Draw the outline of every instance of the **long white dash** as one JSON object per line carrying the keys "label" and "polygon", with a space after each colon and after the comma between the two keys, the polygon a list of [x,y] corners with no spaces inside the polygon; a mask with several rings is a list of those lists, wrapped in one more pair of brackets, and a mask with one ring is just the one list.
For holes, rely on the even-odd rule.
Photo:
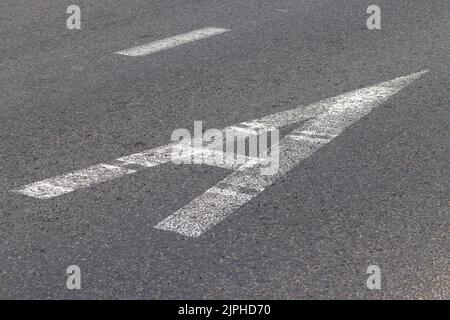
{"label": "long white dash", "polygon": [[128,49],[116,52],[116,54],[135,57],[148,55],[159,51],[166,50],[171,48],[199,40],[207,38],[224,33],[231,30],[226,29],[211,27],[201,29],[197,30],[153,42]]}

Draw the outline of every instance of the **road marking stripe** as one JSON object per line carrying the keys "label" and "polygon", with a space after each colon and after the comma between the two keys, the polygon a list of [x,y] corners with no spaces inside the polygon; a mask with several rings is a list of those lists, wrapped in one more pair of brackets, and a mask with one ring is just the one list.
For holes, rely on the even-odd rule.
{"label": "road marking stripe", "polygon": [[197,237],[214,225],[226,218],[230,213],[253,198],[253,195],[234,192],[227,192],[223,191],[218,192],[217,187],[212,187],[201,196],[193,200],[188,204],[179,210],[173,215],[159,223],[155,228],[169,231],[174,231],[183,235],[191,237]]}
{"label": "road marking stripe", "polygon": [[126,174],[136,173],[135,170],[128,169],[117,166],[105,164],[100,164],[71,173],[55,177],[30,184],[16,190],[16,192],[39,199],[48,199],[68,193],[72,192],[78,189],[87,187],[114,179]]}
{"label": "road marking stripe", "polygon": [[336,137],[336,135],[334,135],[327,133],[323,133],[321,134],[309,131],[305,130],[307,131],[303,131],[293,134],[292,132],[288,137],[288,138],[296,140],[307,140],[312,142],[325,143],[329,142],[332,139]]}
{"label": "road marking stripe", "polygon": [[230,125],[229,130],[235,132],[233,133],[239,135],[238,131],[239,132],[244,136],[257,135],[258,133],[260,134],[263,132],[259,132],[257,131],[253,128],[247,128],[235,126],[231,126]]}
{"label": "road marking stripe", "polygon": [[[172,231],[188,237],[198,237],[215,225],[219,223],[234,211],[252,199],[299,163],[310,156],[324,145],[331,141],[341,133],[349,126],[358,121],[379,105],[421,76],[425,71],[382,83],[378,85],[354,91],[328,100],[328,106],[323,105],[327,111],[302,125],[299,129],[295,130],[284,138],[280,144],[280,166],[277,174],[264,176],[259,175],[258,165],[240,171],[236,171],[213,187],[156,225],[155,228],[167,231]],[[225,192],[219,195],[211,190],[217,189],[219,185],[224,186],[229,185],[234,186],[238,185],[254,189],[256,185],[259,192],[252,194],[240,194],[233,196],[224,196]],[[325,137],[320,142],[298,139],[299,134],[311,133]],[[266,117],[264,122],[273,124],[276,120]],[[296,113],[291,113],[293,117],[298,117]]]}
{"label": "road marking stripe", "polygon": [[160,51],[176,47],[185,44],[217,35],[230,31],[231,30],[219,28],[208,27],[201,29],[197,30],[183,34],[168,38],[160,40],[147,44],[124,50],[116,52],[115,54],[137,57],[138,56],[143,56]]}
{"label": "road marking stripe", "polygon": [[244,164],[248,166],[254,165],[260,162],[265,161],[261,158],[251,157],[243,155],[227,152],[205,148],[199,149],[190,147],[186,147],[184,151],[191,149],[199,158],[201,157],[200,163],[207,165],[219,167],[232,170],[236,170]]}
{"label": "road marking stripe", "polygon": [[[13,190],[14,192],[40,199],[48,199],[72,192],[78,189],[84,188],[99,183],[108,181],[104,179],[102,180],[95,178],[99,175],[96,171],[99,167],[97,165],[67,174],[70,175],[78,175],[87,172],[91,172],[93,176],[90,184],[84,184],[74,185],[70,188],[65,189],[59,186],[58,180],[65,176],[59,176],[26,185],[17,189]],[[156,166],[171,162],[172,151],[174,147],[179,146],[179,142],[169,144],[115,159],[125,165],[133,164],[142,166],[147,168]],[[292,114],[304,112],[304,106],[298,108],[274,114],[275,118],[281,121],[275,120],[270,123],[274,124],[284,124],[289,122],[287,116]],[[124,170],[122,171],[117,171],[115,175],[111,175],[108,180],[119,178],[123,175],[134,173],[137,170]],[[297,115],[296,119],[306,120],[314,115],[311,110],[309,114]],[[223,135],[229,129],[236,126],[231,126],[223,129],[222,131]],[[249,122],[243,122],[242,125],[246,125],[250,123],[256,123],[256,120]],[[270,119],[270,116],[265,118]],[[322,110],[318,109],[318,112]]]}
{"label": "road marking stripe", "polygon": [[[332,106],[345,104],[345,102],[361,103],[365,96],[374,96],[370,98],[377,99],[376,93],[383,89],[394,90],[397,86],[401,87],[405,81],[413,81],[428,71],[424,71],[383,83],[377,86],[359,90],[323,100],[312,104],[280,112],[258,119],[244,122],[222,129],[223,135],[228,129],[242,126],[257,129],[264,129],[271,130],[316,117],[330,109]],[[119,165],[114,166],[105,164],[99,164],[70,173],[36,182],[26,185],[11,191],[40,199],[48,199],[111,180],[140,171],[123,168]],[[140,170],[171,162],[172,148],[180,144],[176,142],[115,159],[125,165],[135,164],[144,167]],[[258,191],[265,186],[261,182],[262,177],[252,178],[247,178],[247,187],[251,189],[253,184]],[[249,167],[255,166],[251,159],[247,159],[247,164],[237,169],[243,172]],[[323,136],[331,133],[314,129],[313,133],[322,132]],[[241,179],[237,180],[230,183],[241,183]],[[308,133],[304,130],[297,133]],[[235,165],[230,167],[235,169]]]}
{"label": "road marking stripe", "polygon": [[172,148],[178,144],[173,143],[167,145],[148,150],[138,153],[118,158],[117,160],[126,164],[135,164],[140,165],[146,167],[152,167],[160,165],[171,161],[171,156]]}

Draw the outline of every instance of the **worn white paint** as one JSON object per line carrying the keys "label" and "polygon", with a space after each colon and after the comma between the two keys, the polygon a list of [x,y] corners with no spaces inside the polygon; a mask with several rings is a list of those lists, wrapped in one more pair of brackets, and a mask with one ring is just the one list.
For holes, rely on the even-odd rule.
{"label": "worn white paint", "polygon": [[66,174],[30,184],[20,188],[16,192],[32,197],[42,199],[48,199],[72,192],[78,189],[87,187],[114,179],[127,174],[135,173],[137,171],[113,165],[105,164],[100,164],[71,173]]}
{"label": "worn white paint", "polygon": [[[293,131],[280,142],[280,164],[278,174],[263,176],[259,174],[259,165],[241,168],[195,199],[159,223],[155,228],[168,231],[173,231],[188,237],[197,237],[224,219],[234,211],[255,197],[294,167],[340,134],[349,126],[358,121],[379,105],[421,76],[425,72],[422,72],[399,78],[373,86],[348,93],[314,104],[315,108],[323,109],[324,112],[303,124],[299,129]],[[250,122],[253,127],[261,125],[276,126],[302,118],[297,112],[288,112],[277,116],[268,117]],[[236,191],[240,189],[245,191]]]}
{"label": "worn white paint", "polygon": [[[199,236],[257,195],[277,179],[341,133],[345,128],[358,120],[391,96],[418,78],[427,71],[423,71],[376,85],[320,101],[316,103],[277,113],[258,119],[244,122],[222,130],[241,128],[248,129],[247,133],[254,132],[253,129],[270,130],[302,121],[306,121],[302,126],[285,137],[280,144],[280,166],[277,174],[265,176],[261,175],[261,169],[268,164],[258,159],[243,157],[238,161],[224,161],[222,166],[236,171],[188,204],[158,224],[156,228],[175,232],[192,237]],[[173,148],[178,142],[166,145],[116,159],[116,164],[101,164],[29,184],[12,191],[28,196],[40,199],[48,199],[59,196],[143,170],[170,162]],[[213,161],[217,155],[216,151],[195,149],[194,152],[201,152],[209,165],[218,165]],[[225,159],[232,156],[224,153]],[[132,169],[127,166],[134,165]],[[244,134],[247,130],[241,130]]]}
{"label": "worn white paint", "polygon": [[172,37],[160,40],[147,44],[116,52],[116,54],[135,57],[141,56],[145,56],[159,51],[166,50],[171,48],[199,40],[207,38],[224,33],[231,30],[219,28],[208,27]]}

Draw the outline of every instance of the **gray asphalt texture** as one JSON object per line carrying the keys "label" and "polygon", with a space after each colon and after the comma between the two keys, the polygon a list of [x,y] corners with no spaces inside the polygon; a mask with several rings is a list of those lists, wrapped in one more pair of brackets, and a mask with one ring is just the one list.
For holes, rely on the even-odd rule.
{"label": "gray asphalt texture", "polygon": [[[151,0],[119,1],[2,0],[0,11],[0,299],[334,299],[450,299],[450,147],[450,2],[446,0],[379,0],[375,1],[336,0]],[[194,120],[203,120],[206,128],[221,128],[430,68],[430,72],[390,99],[218,225],[196,240],[152,227],[231,173],[224,169],[202,166],[161,166],[49,200],[39,200],[9,192],[13,188],[166,144],[176,128],[192,128]],[[209,26],[231,29],[228,33],[135,59],[112,54],[117,51]],[[371,31],[366,28],[367,7],[374,3],[382,8],[382,30]],[[82,30],[66,29],[66,8],[75,3],[82,9]],[[66,289],[66,267],[79,264],[82,272],[82,290]],[[367,290],[366,284],[368,265],[379,265],[382,272],[382,290]]]}

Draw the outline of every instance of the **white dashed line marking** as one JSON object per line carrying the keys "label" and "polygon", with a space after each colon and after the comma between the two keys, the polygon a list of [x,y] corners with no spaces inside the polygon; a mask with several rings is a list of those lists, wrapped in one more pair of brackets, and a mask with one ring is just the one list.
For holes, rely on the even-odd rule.
{"label": "white dashed line marking", "polygon": [[171,48],[199,40],[207,38],[227,32],[231,30],[219,28],[208,27],[201,29],[197,30],[183,34],[168,38],[160,40],[147,44],[124,50],[114,53],[116,54],[135,57],[141,56],[145,56],[159,51],[166,50]]}

